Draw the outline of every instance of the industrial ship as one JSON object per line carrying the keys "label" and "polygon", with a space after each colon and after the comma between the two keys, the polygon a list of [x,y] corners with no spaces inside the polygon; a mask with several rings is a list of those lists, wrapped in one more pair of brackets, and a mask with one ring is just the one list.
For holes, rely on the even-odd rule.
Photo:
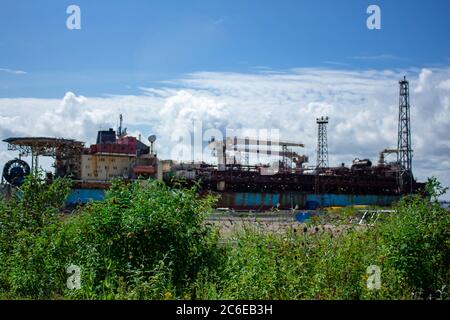
{"label": "industrial ship", "polygon": [[[218,158],[217,164],[202,162],[181,162],[159,159],[153,148],[157,136],[151,135],[146,144],[138,138],[128,135],[122,125],[122,114],[118,130],[111,129],[98,132],[96,143],[86,147],[84,142],[71,139],[40,137],[16,137],[5,139],[9,150],[18,152],[18,158],[10,161],[3,167],[2,182],[4,190],[20,185],[28,174],[38,168],[39,156],[49,156],[55,158],[54,171],[46,174],[49,181],[57,177],[70,177],[74,182],[73,190],[67,201],[68,205],[84,204],[90,200],[102,200],[113,179],[118,178],[130,181],[140,178],[161,180],[170,185],[175,180],[198,184],[200,194],[213,193],[218,195],[217,207],[237,210],[314,209],[318,207],[364,205],[388,206],[399,200],[402,195],[420,192],[425,185],[416,181],[412,172],[412,156],[410,122],[409,83],[405,78],[400,81],[400,94],[397,147],[380,151],[377,164],[368,159],[354,159],[351,166],[328,166],[327,126],[328,117],[317,118],[318,132],[317,165],[308,166],[308,156],[300,154],[298,149],[304,147],[303,143],[288,141],[274,141],[245,137],[230,137],[217,141],[212,140],[208,145]],[[236,154],[247,156],[251,153],[269,155],[277,158],[276,164],[244,164],[236,158]],[[390,154],[396,154],[396,161],[388,162],[385,158]],[[22,159],[31,156],[31,166]]]}

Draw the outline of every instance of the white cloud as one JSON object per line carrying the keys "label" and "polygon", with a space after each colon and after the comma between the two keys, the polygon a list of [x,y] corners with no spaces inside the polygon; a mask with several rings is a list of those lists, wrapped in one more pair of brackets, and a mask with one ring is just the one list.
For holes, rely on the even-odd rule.
{"label": "white cloud", "polygon": [[343,67],[349,67],[349,64],[348,63],[333,61],[324,61],[324,63],[331,65]]}
{"label": "white cloud", "polygon": [[0,68],[0,72],[5,72],[11,74],[20,75],[27,74],[27,72],[20,70],[16,70],[5,68]]}
{"label": "white cloud", "polygon": [[381,55],[355,56],[350,57],[351,59],[360,60],[400,60],[400,58],[394,55],[390,54],[379,54]]}
{"label": "white cloud", "polygon": [[418,84],[414,90],[416,93],[420,93],[429,88],[429,84],[428,81],[431,76],[433,73],[431,70],[427,69],[422,69],[422,71],[420,72]]}
{"label": "white cloud", "polygon": [[438,86],[440,89],[450,91],[450,79],[447,79],[447,80],[440,82]]}
{"label": "white cloud", "polygon": [[[94,143],[97,130],[117,126],[119,113],[123,113],[125,122],[130,132],[146,137],[150,134],[158,134],[156,145],[159,155],[163,158],[169,158],[177,136],[191,130],[194,121],[203,120],[203,129],[216,128],[222,130],[226,128],[241,129],[280,129],[281,138],[303,142],[306,146],[304,151],[314,165],[317,129],[315,121],[318,116],[326,115],[330,117],[328,134],[331,165],[350,163],[355,157],[377,159],[379,150],[389,147],[395,147],[397,140],[398,82],[406,72],[412,88],[420,89],[411,91],[411,109],[414,156],[414,172],[420,180],[436,174],[446,185],[450,185],[450,92],[445,85],[450,77],[450,69],[432,69],[398,71],[392,70],[366,70],[362,71],[308,68],[278,71],[247,73],[199,72],[171,81],[171,87],[142,88],[142,94],[134,96],[85,97],[69,92],[61,99],[30,99],[20,98],[0,99],[0,138],[28,135],[66,137]],[[0,144],[0,168],[6,160],[5,144]]]}

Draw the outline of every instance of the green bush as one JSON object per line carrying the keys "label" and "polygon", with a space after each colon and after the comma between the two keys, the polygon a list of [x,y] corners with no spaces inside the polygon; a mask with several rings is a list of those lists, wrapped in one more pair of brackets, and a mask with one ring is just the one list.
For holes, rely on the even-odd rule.
{"label": "green bush", "polygon": [[[59,297],[84,298],[150,298],[179,297],[202,269],[216,262],[217,235],[209,226],[203,223],[212,206],[214,199],[210,197],[199,198],[195,189],[173,190],[156,181],[140,181],[128,184],[118,180],[114,182],[104,201],[91,203],[80,209],[72,216],[61,218],[59,212],[69,191],[67,180],[57,180],[48,186],[41,177],[30,177],[20,191],[20,196],[9,202],[0,202],[0,289],[3,296],[18,298],[40,298]],[[82,286],[80,290],[68,290],[66,268],[70,265],[80,266]]]}
{"label": "green bush", "polygon": [[437,200],[440,195],[444,194],[446,190],[434,178],[429,180],[427,187],[431,202],[419,196],[404,197],[397,207],[397,212],[395,216],[391,216],[386,222],[379,227],[382,246],[386,257],[386,266],[397,270],[406,285],[410,287],[415,297],[427,298],[441,295],[440,291],[449,285],[450,239],[450,217],[449,212],[441,207]]}
{"label": "green bush", "polygon": [[[69,217],[60,214],[65,198],[70,190],[70,181],[61,178],[48,185],[41,176],[29,177],[14,199],[0,201],[0,298],[103,299],[406,299],[448,299],[450,228],[449,212],[439,207],[436,199],[446,190],[434,179],[430,179],[427,188],[428,198],[416,195],[403,198],[394,208],[396,212],[370,226],[362,227],[348,224],[350,212],[342,219],[333,219],[333,226],[313,225],[298,225],[283,233],[264,232],[252,225],[234,233],[230,242],[218,242],[218,231],[205,221],[214,203],[213,197],[199,197],[195,188],[172,188],[156,181],[138,181],[127,184],[119,180],[114,181],[104,201],[94,202],[79,208]],[[66,284],[68,277],[66,270],[69,265],[77,265],[81,271],[81,289],[69,290]],[[367,286],[367,268],[372,264],[381,268],[381,289],[369,290]]]}
{"label": "green bush", "polygon": [[[216,250],[217,237],[211,228],[203,223],[206,216],[211,210],[214,199],[210,197],[199,198],[195,189],[173,190],[158,181],[139,181],[127,185],[120,181],[114,181],[104,201],[91,203],[66,222],[61,235],[70,240],[71,248],[65,248],[71,263],[82,268],[84,282],[82,294],[86,297],[113,297],[119,286],[119,279],[132,286],[139,279],[139,283],[146,286],[155,281],[152,277],[162,277],[171,284],[169,289],[174,290],[173,295],[180,296],[183,290],[204,267],[212,263],[211,252]],[[154,298],[161,298],[158,294]]]}
{"label": "green bush", "polygon": [[[313,226],[316,232],[312,234],[306,229],[294,229],[286,234],[267,234],[248,229],[235,236],[237,244],[229,248],[222,279],[216,286],[222,290],[215,297],[227,299],[416,299],[432,298],[436,299],[449,298],[449,263],[450,225],[449,212],[441,208],[437,200],[445,191],[435,179],[430,179],[427,187],[430,200],[418,195],[406,197],[395,207],[395,213],[371,227],[353,227],[334,225],[334,233],[326,232],[323,226]],[[378,265],[381,271],[381,288],[377,290],[369,290],[367,286],[367,266]]]}
{"label": "green bush", "polygon": [[59,256],[53,254],[59,249],[55,245],[55,240],[61,225],[59,213],[70,190],[70,180],[60,179],[49,185],[42,177],[42,173],[34,176],[29,176],[21,187],[9,201],[0,201],[0,292],[4,295],[14,297],[25,297],[40,298],[49,297],[57,286],[56,274],[61,274],[63,260],[58,260]]}

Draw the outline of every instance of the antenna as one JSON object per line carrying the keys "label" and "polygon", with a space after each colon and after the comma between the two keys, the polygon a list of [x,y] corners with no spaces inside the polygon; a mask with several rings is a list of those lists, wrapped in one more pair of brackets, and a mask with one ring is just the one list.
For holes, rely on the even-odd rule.
{"label": "antenna", "polygon": [[317,169],[323,169],[328,168],[329,165],[328,160],[328,156],[327,133],[327,129],[326,125],[328,124],[329,117],[324,117],[322,116],[321,118],[317,118],[318,130],[318,137],[317,160]]}
{"label": "antenna", "polygon": [[412,169],[412,160],[411,137],[410,114],[409,86],[409,82],[407,81],[406,76],[398,83],[400,84],[399,107],[398,134],[398,147],[397,160],[399,165],[398,180],[399,186],[401,191],[405,190],[405,187],[409,187],[412,192],[412,182],[413,178]]}
{"label": "antenna", "polygon": [[123,135],[122,134],[122,128],[123,118],[122,114],[120,114],[119,119],[118,135],[119,136]]}
{"label": "antenna", "polygon": [[124,115],[120,114],[119,119],[118,136],[118,137],[122,137],[127,135],[127,129],[125,128],[123,128],[123,116]]}
{"label": "antenna", "polygon": [[153,154],[153,145],[156,140],[157,136],[156,138],[156,135],[151,135],[148,137],[148,141],[149,141],[151,145],[150,154],[154,155]]}

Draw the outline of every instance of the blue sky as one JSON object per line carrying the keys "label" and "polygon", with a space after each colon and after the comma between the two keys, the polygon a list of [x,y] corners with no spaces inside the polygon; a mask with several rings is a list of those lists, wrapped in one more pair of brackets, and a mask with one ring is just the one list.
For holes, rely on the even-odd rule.
{"label": "blue sky", "polygon": [[[157,1],[141,0],[119,1],[50,1],[0,0],[0,68],[23,71],[27,74],[14,74],[0,71],[0,97],[61,97],[69,90],[88,95],[117,94],[136,94],[142,86],[157,86],[160,82],[198,71],[237,72],[251,72],[265,68],[279,70],[303,67],[329,67],[351,69],[375,69],[442,66],[449,64],[450,43],[448,34],[450,29],[450,0],[420,1],[402,0],[390,1],[328,0],[317,1],[221,0]],[[371,4],[379,4],[382,14],[382,30],[368,30],[366,26],[366,8]],[[71,4],[80,5],[82,17],[82,30],[68,30],[66,26],[66,7]]]}

